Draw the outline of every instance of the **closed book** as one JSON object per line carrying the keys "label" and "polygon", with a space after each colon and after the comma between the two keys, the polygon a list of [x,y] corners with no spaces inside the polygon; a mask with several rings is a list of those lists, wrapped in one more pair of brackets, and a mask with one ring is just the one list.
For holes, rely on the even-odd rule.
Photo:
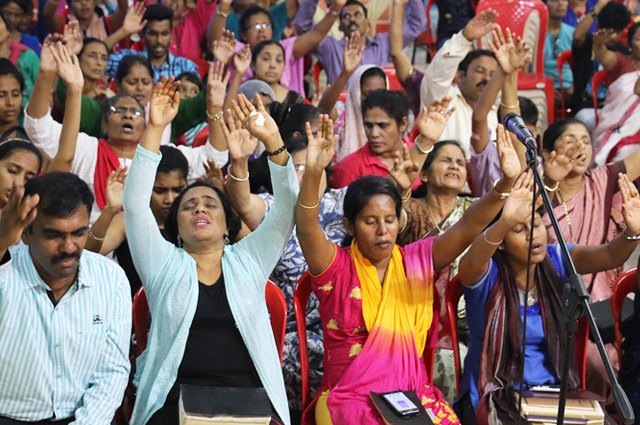
{"label": "closed book", "polygon": [[[603,421],[604,417],[604,412],[597,400],[570,398],[566,399],[565,416],[565,423],[569,420],[575,420],[577,424],[588,423],[588,420]],[[533,422],[544,422],[553,421],[557,418],[559,399],[555,397],[528,397],[523,395],[522,410],[523,416],[528,419],[533,417],[538,418]],[[514,392],[517,404],[518,396],[517,391]]]}
{"label": "closed book", "polygon": [[180,425],[203,425],[207,424],[230,425],[236,424],[253,425],[268,425],[271,420],[271,404],[264,388],[247,388],[203,386],[183,384],[180,387],[179,411]]}

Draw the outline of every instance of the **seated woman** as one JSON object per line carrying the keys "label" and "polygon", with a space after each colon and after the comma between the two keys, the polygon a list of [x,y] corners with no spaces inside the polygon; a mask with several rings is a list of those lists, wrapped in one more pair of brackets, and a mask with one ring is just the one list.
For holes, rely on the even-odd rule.
{"label": "seated woman", "polygon": [[[320,303],[319,309],[324,333],[323,383],[314,401],[304,413],[304,423],[331,424],[384,424],[369,396],[369,391],[382,392],[402,389],[415,391],[425,407],[431,409],[443,424],[460,423],[450,406],[443,400],[439,390],[428,383],[427,371],[421,357],[425,348],[432,348],[437,327],[437,315],[433,314],[435,277],[463,251],[500,210],[508,193],[501,196],[491,193],[472,205],[464,216],[443,235],[421,240],[401,248],[395,245],[401,218],[401,199],[394,185],[387,179],[375,176],[363,177],[350,184],[344,199],[345,227],[349,236],[340,247],[327,239],[318,222],[319,188],[324,169],[330,162],[334,154],[335,139],[331,121],[323,115],[317,138],[308,130],[309,147],[296,213],[296,232],[312,277],[312,288]],[[496,185],[499,192],[509,192],[521,166],[508,138],[501,138],[506,142],[499,146],[506,176]],[[417,170],[405,150],[405,161],[395,166],[404,170],[396,172],[396,180],[406,182],[415,181]]]}
{"label": "seated woman", "polygon": [[280,83],[284,72],[286,53],[284,48],[278,41],[267,40],[259,42],[252,50],[251,70],[255,79],[263,81],[270,85],[275,94],[275,100],[289,107],[296,103],[304,103],[306,99],[297,92],[284,87]]}
{"label": "seated woman", "polygon": [[[620,330],[623,339],[621,345],[622,357],[618,379],[630,402],[634,412],[640,412],[640,333],[637,331],[640,324],[640,274],[636,273],[636,283],[633,314],[627,318],[621,323]],[[640,257],[638,263],[636,270],[640,265]]]}
{"label": "seated woman", "polygon": [[290,425],[284,383],[265,299],[266,282],[292,232],[297,181],[292,161],[285,150],[276,125],[261,107],[256,113],[266,118],[264,125],[258,125],[254,107],[241,95],[234,108],[236,116],[250,132],[264,143],[270,153],[270,165],[274,183],[275,203],[268,217],[252,234],[236,243],[231,244],[240,228],[240,221],[223,192],[204,183],[196,183],[188,187],[173,202],[165,226],[169,242],[162,237],[149,206],[155,170],[159,161],[160,138],[165,126],[176,116],[180,100],[173,79],[165,79],[155,89],[152,100],[149,126],[132,162],[124,191],[125,222],[133,259],[149,301],[152,319],[148,345],[139,364],[137,396],[131,424],[179,424],[178,411],[179,385],[183,383],[214,386],[260,387],[265,389],[278,422]]}
{"label": "seated woman", "polygon": [[116,94],[104,85],[105,71],[107,65],[109,52],[105,43],[99,39],[93,38],[84,38],[82,49],[78,55],[80,66],[82,70],[84,80],[83,95],[101,101],[103,101]]}
{"label": "seated woman", "polygon": [[[565,329],[562,311],[562,287],[565,282],[565,263],[558,245],[547,244],[547,233],[540,214],[535,214],[533,230],[531,230],[533,194],[533,175],[528,171],[522,185],[515,188],[505,204],[500,218],[475,240],[460,262],[459,275],[464,288],[470,335],[470,346],[465,362],[461,394],[469,394],[472,404],[477,407],[476,414],[479,424],[512,424],[517,422],[517,404],[512,389],[519,385],[520,368],[524,362],[524,385],[557,384],[561,376],[563,353],[576,347],[565,347]],[[618,179],[624,207],[625,231],[608,243],[594,246],[570,244],[570,254],[578,272],[584,274],[610,269],[622,265],[635,248],[640,237],[640,200],[637,190],[621,172]],[[525,302],[527,306],[526,359],[521,359],[522,326]],[[579,388],[580,382],[574,362],[570,367],[569,388]],[[530,242],[532,247],[530,268],[527,267]],[[527,294],[526,285],[528,274],[531,278]]]}
{"label": "seated woman", "polygon": [[14,139],[7,140],[3,138],[0,142],[0,209],[4,209],[8,202],[10,193],[13,188],[22,186],[29,180],[35,177],[40,173],[43,162],[43,158],[39,150],[32,144],[26,140]]}
{"label": "seated woman", "polygon": [[37,75],[40,61],[37,54],[31,49],[24,45],[10,40],[6,22],[1,13],[0,15],[0,57],[8,59],[19,69],[22,74],[24,79],[23,100],[23,107],[25,106],[32,92]]}
{"label": "seated woman", "polygon": [[[48,157],[54,159],[56,170],[73,172],[81,177],[95,192],[95,201],[91,216],[91,223],[95,222],[106,202],[105,186],[109,174],[121,166],[128,166],[135,153],[136,148],[145,130],[145,109],[137,98],[124,94],[117,95],[107,100],[102,123],[106,137],[101,139],[79,132],[81,95],[83,80],[82,73],[76,57],[69,52],[67,48],[59,42],[52,46],[45,43],[42,53],[42,66],[36,82],[37,89],[32,96],[25,115],[25,129],[31,140]],[[192,180],[205,174],[203,163],[208,159],[215,159],[219,166],[225,165],[228,156],[221,145],[217,151],[212,144],[196,148],[178,147],[188,159],[190,166],[188,179]],[[56,77],[56,71],[69,87],[69,98],[66,105],[65,118],[62,125],[53,120],[49,112],[49,94],[53,89]],[[54,58],[53,65],[49,63],[49,58]]]}
{"label": "seated woman", "polygon": [[1,0],[0,6],[9,34],[9,40],[26,46],[33,50],[39,57],[40,53],[40,43],[37,37],[26,32],[29,31],[21,31],[22,21],[28,20],[30,25],[33,18],[34,3],[28,0]]}
{"label": "seated woman", "polygon": [[21,126],[23,118],[22,112],[23,96],[23,91],[25,87],[25,82],[22,74],[18,68],[10,61],[4,58],[0,58],[0,139],[15,137],[26,138],[26,134]]}

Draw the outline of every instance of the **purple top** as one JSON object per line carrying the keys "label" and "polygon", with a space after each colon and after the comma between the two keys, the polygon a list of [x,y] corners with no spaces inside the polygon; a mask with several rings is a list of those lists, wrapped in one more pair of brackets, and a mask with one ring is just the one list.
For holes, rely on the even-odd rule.
{"label": "purple top", "polygon": [[[322,64],[327,75],[328,84],[332,84],[338,77],[342,69],[343,55],[345,44],[345,39],[338,40],[331,36],[326,36],[314,51],[317,58]],[[426,13],[424,5],[421,0],[409,0],[406,9],[406,20],[403,26],[403,46],[412,43],[422,31],[426,29]],[[390,61],[388,37],[388,33],[380,33],[368,38],[362,59],[361,64],[370,64],[383,67]],[[295,18],[293,22],[299,35],[303,34],[313,27],[313,17],[317,8],[317,0],[302,0]]]}

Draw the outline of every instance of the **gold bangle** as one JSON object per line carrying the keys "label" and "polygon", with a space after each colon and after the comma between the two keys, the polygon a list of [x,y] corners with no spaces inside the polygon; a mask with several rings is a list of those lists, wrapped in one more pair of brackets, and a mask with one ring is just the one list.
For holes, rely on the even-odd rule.
{"label": "gold bangle", "polygon": [[549,188],[546,184],[544,185],[545,189],[549,192],[554,192],[558,189],[559,185],[559,181],[557,181],[555,187],[553,188]]}
{"label": "gold bangle", "polygon": [[499,104],[503,107],[509,109],[514,109],[518,107],[519,105],[519,101],[517,101],[515,105],[507,105],[502,102]]}
{"label": "gold bangle", "polygon": [[305,209],[313,209],[319,206],[320,200],[314,205],[312,206],[307,206],[301,203],[299,199],[298,198],[297,203],[298,205]]}
{"label": "gold bangle", "polygon": [[99,238],[94,235],[91,230],[92,229],[89,229],[88,234],[89,238],[90,238],[98,242],[103,242],[106,238],[106,234],[105,237]]}
{"label": "gold bangle", "polygon": [[207,110],[205,111],[208,119],[213,121],[214,123],[222,118],[222,113],[212,114]]}
{"label": "gold bangle", "polygon": [[502,179],[498,179],[494,181],[493,186],[493,193],[495,194],[502,200],[506,199],[510,194],[512,192],[499,192],[496,187],[498,182]]}

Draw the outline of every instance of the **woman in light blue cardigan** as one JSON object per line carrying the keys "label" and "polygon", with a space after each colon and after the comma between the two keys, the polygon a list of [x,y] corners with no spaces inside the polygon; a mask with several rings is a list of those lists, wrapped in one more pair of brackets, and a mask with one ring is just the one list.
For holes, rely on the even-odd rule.
{"label": "woman in light blue cardigan", "polygon": [[[158,84],[152,97],[149,124],[131,165],[124,191],[125,222],[133,260],[142,281],[153,318],[147,347],[138,360],[138,389],[131,424],[146,424],[158,410],[162,408],[178,376],[199,299],[199,293],[223,278],[227,298],[232,315],[254,367],[275,411],[286,425],[290,423],[282,372],[265,301],[265,287],[269,275],[278,261],[292,232],[298,188],[296,173],[289,155],[285,150],[276,125],[261,105],[257,113],[249,116],[255,109],[244,96],[239,96],[235,114],[252,134],[260,139],[271,153],[269,162],[276,201],[273,209],[261,225],[251,234],[235,244],[228,244],[229,239],[233,240],[233,213],[226,207],[223,197],[211,187],[201,185],[187,188],[171,208],[175,213],[173,244],[163,238],[148,206],[160,157],[158,153],[162,132],[176,115],[179,103],[177,85],[171,77]],[[267,120],[262,122],[261,113]]]}

